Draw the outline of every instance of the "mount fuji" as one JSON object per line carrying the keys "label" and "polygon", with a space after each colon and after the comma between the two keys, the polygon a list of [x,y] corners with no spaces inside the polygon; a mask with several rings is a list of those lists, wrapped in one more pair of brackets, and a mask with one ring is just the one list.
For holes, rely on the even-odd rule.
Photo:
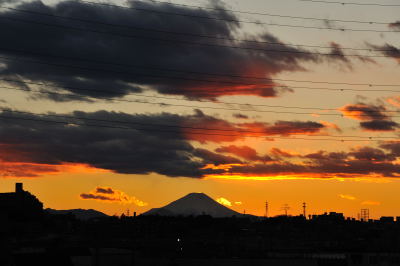
{"label": "mount fuji", "polygon": [[203,193],[191,193],[163,207],[159,208],[154,208],[141,215],[148,215],[171,216],[190,216],[209,215],[216,218],[229,217],[236,216],[238,217],[243,215],[220,204],[205,194]]}

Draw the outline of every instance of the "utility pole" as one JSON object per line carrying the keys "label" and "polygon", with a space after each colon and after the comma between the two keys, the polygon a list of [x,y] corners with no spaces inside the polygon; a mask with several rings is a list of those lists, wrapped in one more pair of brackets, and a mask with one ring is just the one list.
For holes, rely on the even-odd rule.
{"label": "utility pole", "polygon": [[266,201],[265,206],[265,217],[268,217],[269,206],[268,201]]}

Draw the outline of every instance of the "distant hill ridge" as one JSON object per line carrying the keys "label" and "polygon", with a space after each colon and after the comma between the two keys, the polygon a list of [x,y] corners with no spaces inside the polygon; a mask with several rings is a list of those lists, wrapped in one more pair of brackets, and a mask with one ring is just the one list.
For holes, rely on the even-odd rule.
{"label": "distant hill ridge", "polygon": [[228,217],[237,216],[243,216],[243,215],[220,204],[207,195],[203,193],[191,193],[163,207],[159,208],[154,208],[142,214],[143,215],[149,215],[172,216],[190,216],[209,215],[216,218]]}
{"label": "distant hill ridge", "polygon": [[100,218],[107,217],[109,216],[99,211],[91,209],[79,209],[61,210],[57,210],[48,208],[44,210],[51,214],[70,214],[74,215],[77,219],[82,220],[89,220],[95,218]]}

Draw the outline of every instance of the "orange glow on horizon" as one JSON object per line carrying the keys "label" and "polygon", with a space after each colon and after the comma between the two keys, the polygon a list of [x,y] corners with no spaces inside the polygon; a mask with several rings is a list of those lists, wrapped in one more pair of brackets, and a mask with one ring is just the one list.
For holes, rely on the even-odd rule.
{"label": "orange glow on horizon", "polygon": [[333,180],[342,182],[347,181],[361,182],[376,183],[390,183],[392,179],[375,175],[370,175],[367,177],[357,174],[341,174],[340,176],[333,174],[313,174],[306,173],[302,174],[297,174],[275,175],[258,175],[260,176],[237,174],[208,175],[204,176],[206,180],[225,180],[248,181],[267,181],[290,180],[327,180],[325,181]]}

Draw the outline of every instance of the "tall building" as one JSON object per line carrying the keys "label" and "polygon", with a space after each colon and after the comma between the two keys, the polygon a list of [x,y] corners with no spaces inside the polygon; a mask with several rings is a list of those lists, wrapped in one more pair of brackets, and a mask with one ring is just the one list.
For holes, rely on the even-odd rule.
{"label": "tall building", "polygon": [[33,195],[29,192],[24,190],[22,183],[16,183],[15,188],[15,192],[4,193],[0,193],[0,209],[2,214],[7,216],[12,219],[18,219],[18,218],[22,219],[33,218],[39,216],[43,211],[43,204]]}

